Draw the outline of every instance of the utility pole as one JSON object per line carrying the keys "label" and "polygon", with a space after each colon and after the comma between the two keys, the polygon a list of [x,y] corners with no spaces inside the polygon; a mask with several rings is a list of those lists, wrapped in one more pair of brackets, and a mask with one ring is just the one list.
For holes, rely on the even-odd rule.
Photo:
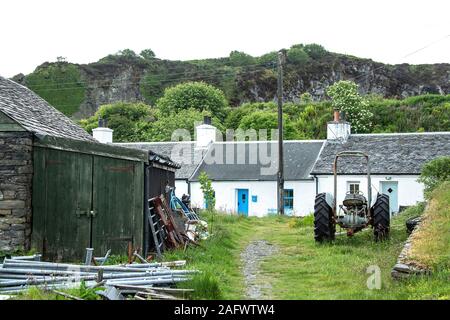
{"label": "utility pole", "polygon": [[283,66],[285,58],[285,51],[281,49],[278,53],[278,61],[277,65],[278,69],[277,94],[278,102],[278,163],[277,188],[277,198],[278,214],[284,215],[284,168],[283,145],[283,115],[282,111],[283,97]]}

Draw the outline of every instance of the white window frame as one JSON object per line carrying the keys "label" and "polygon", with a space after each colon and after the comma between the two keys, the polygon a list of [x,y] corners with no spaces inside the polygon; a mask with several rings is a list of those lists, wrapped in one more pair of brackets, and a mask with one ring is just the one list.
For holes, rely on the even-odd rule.
{"label": "white window frame", "polygon": [[358,193],[361,190],[360,187],[361,184],[360,181],[347,181],[347,192],[351,192],[351,185],[358,185]]}

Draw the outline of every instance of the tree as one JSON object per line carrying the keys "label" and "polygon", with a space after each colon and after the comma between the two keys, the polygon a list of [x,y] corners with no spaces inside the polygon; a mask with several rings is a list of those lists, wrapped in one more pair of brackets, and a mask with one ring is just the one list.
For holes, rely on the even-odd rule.
{"label": "tree", "polygon": [[310,57],[313,59],[319,59],[323,57],[327,54],[327,50],[322,46],[318,44],[313,43],[311,44],[305,45],[303,49],[308,55]]}
{"label": "tree", "polygon": [[137,56],[137,55],[133,50],[129,49],[123,49],[118,52],[118,55],[125,57],[134,58],[138,57]]}
{"label": "tree", "polygon": [[[243,117],[239,124],[239,128],[244,130],[253,129],[257,131],[257,132],[262,129],[266,129],[268,136],[267,138],[271,138],[270,133],[272,129],[278,129],[278,116],[276,112],[272,111],[255,111]],[[288,118],[285,114],[283,123],[284,139],[294,139],[298,136],[295,128],[289,117]]]}
{"label": "tree", "polygon": [[422,167],[422,171],[418,181],[424,184],[425,187],[424,192],[427,197],[429,197],[432,191],[440,184],[445,181],[450,181],[450,156],[444,156],[435,159],[428,162]]}
{"label": "tree", "polygon": [[256,59],[252,56],[243,52],[237,51],[232,51],[229,56],[230,61],[232,66],[244,66],[254,64],[256,63]]}
{"label": "tree", "polygon": [[199,176],[199,179],[200,187],[203,193],[205,204],[206,209],[209,210],[213,210],[215,207],[215,192],[213,188],[212,189],[212,184],[211,180],[207,174],[206,172],[202,171]]}
{"label": "tree", "polygon": [[296,64],[305,64],[307,61],[308,63],[309,58],[308,54],[305,52],[303,48],[295,47],[291,47],[287,52],[287,58],[289,62]]}
{"label": "tree", "polygon": [[268,53],[261,56],[257,58],[259,64],[267,65],[272,64],[276,65],[278,57],[278,53],[275,51],[272,52]]}
{"label": "tree", "polygon": [[[160,110],[156,110],[155,115],[156,120],[150,121],[142,120],[136,123],[135,129],[135,133],[133,137],[134,141],[170,141],[175,130],[182,129],[189,131],[192,140],[194,136],[194,126],[195,122],[202,122],[205,115],[211,116],[210,112],[202,111],[204,112],[192,108],[186,109],[170,114],[170,116]],[[218,118],[214,117],[212,119],[212,124],[221,131],[225,131]]]}
{"label": "tree", "polygon": [[192,108],[201,111],[208,111],[222,121],[225,117],[228,103],[223,92],[211,85],[201,82],[186,82],[172,87],[166,88],[162,97],[156,103],[162,112],[171,113],[180,111],[180,110]]}
{"label": "tree", "polygon": [[93,116],[87,119],[80,120],[80,124],[86,131],[90,132],[98,126],[98,118],[107,119],[108,127],[114,130],[114,140],[118,142],[136,141],[136,126],[139,121],[155,121],[155,111],[151,109],[151,107],[143,103],[128,103],[121,102],[102,106],[101,106]]}
{"label": "tree", "polygon": [[140,56],[146,60],[151,60],[155,58],[155,53],[150,49],[145,49],[140,52]]}
{"label": "tree", "polygon": [[351,81],[342,80],[335,83],[327,89],[327,93],[331,98],[334,109],[345,113],[346,120],[350,122],[352,127],[352,131],[359,133],[369,132],[372,125],[371,121],[373,114],[369,111],[367,102],[358,92],[358,85]]}

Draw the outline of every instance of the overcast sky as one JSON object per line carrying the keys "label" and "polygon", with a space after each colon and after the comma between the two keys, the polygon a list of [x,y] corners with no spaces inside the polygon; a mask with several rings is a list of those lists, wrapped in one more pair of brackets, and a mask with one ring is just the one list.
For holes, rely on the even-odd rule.
{"label": "overcast sky", "polygon": [[234,49],[256,56],[298,43],[318,43],[331,51],[369,58],[386,63],[427,63],[450,62],[450,0],[407,1],[397,0],[338,0],[311,0],[307,1],[281,0],[162,0],[158,1],[130,0],[123,1],[113,0],[11,0],[0,2],[0,22],[2,26],[0,52],[0,75],[10,77],[18,73],[30,73],[40,64],[46,61],[55,61],[57,56],[65,56],[70,62],[88,63],[124,48],[129,48],[137,52],[150,47],[159,58],[183,60],[226,56]]}

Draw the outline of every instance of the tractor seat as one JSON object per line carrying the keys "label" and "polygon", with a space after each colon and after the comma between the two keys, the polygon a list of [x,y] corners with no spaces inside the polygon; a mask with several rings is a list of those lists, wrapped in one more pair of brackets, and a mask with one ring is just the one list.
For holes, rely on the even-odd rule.
{"label": "tractor seat", "polygon": [[364,196],[361,192],[355,194],[351,193],[348,192],[345,197],[344,202],[343,200],[343,205],[347,207],[352,206],[357,206],[357,207],[361,206],[368,201],[366,199]]}

